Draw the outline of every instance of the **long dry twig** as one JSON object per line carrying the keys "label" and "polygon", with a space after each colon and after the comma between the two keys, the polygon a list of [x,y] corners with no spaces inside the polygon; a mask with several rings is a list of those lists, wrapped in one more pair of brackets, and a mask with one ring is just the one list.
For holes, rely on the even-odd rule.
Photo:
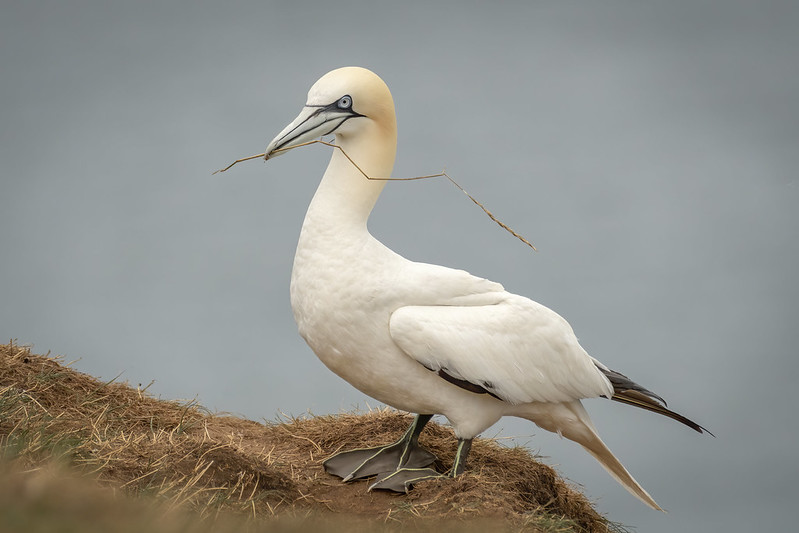
{"label": "long dry twig", "polygon": [[[487,216],[505,230],[534,250],[537,251],[536,247],[528,240],[500,220],[480,202],[469,193],[448,174],[444,171],[434,174],[410,177],[376,177],[370,176],[351,158],[340,145],[318,139],[307,142],[275,150],[274,153],[278,153],[305,146],[316,144],[320,144],[340,150],[341,152],[360,173],[368,180],[383,181],[409,181],[441,177],[445,177],[457,188],[462,192],[475,204],[480,207]],[[236,160],[226,167],[213,172],[212,175],[228,170],[238,163],[254,159],[261,158],[269,159],[265,153],[261,153]]]}

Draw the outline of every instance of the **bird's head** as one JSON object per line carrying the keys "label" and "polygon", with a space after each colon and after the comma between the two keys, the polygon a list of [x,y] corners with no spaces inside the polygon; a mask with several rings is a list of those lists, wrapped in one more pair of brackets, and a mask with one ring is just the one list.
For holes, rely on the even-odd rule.
{"label": "bird's head", "polygon": [[369,70],[358,67],[345,67],[331,71],[318,80],[310,89],[306,103],[299,115],[270,142],[265,151],[265,160],[279,155],[286,149],[335,132],[338,143],[362,135],[386,134],[396,137],[396,124],[393,100],[390,91],[382,79]]}

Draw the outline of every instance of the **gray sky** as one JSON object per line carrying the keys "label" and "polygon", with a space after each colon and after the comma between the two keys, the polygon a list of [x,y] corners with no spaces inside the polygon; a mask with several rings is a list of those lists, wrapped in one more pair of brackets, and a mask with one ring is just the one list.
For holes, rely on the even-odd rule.
{"label": "gray sky", "polygon": [[666,419],[597,399],[585,403],[606,442],[669,514],[654,513],[626,493],[584,451],[521,420],[504,419],[486,435],[514,436],[543,455],[586,492],[610,518],[649,532],[792,530],[799,483],[796,401],[790,391],[799,376],[794,340],[799,314],[799,149],[799,11],[795,2],[689,1],[657,2],[392,3],[372,2],[22,2],[4,5],[0,19],[0,336],[64,356],[82,371],[109,379],[120,373],[133,384],[157,381],[150,390],[166,398],[196,398],[211,409],[271,420],[278,411],[327,413],[375,404],[323,367],[295,332],[287,295],[291,261],[304,212],[329,157],[329,149],[309,146],[268,163],[249,162],[220,177],[210,172],[239,157],[255,154],[298,113],[310,85],[331,68],[355,64],[373,69],[390,85],[397,105],[400,143],[395,177],[430,173],[444,168],[499,217],[537,244],[538,254],[508,236],[447,182],[389,183],[370,222],[374,235],[408,258],[463,268],[537,300],[566,316],[591,354],[667,398],[670,406],[711,429],[719,438],[703,437]]}

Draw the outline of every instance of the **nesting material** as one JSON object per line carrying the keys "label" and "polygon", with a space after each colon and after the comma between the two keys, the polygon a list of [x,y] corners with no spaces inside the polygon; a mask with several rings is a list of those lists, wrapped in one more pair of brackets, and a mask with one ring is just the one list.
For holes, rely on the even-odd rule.
{"label": "nesting material", "polygon": [[[471,471],[451,481],[420,483],[409,496],[366,491],[366,482],[343,483],[324,472],[321,462],[338,451],[360,445],[376,445],[394,440],[407,428],[411,416],[384,408],[359,414],[294,418],[264,424],[236,417],[208,413],[195,402],[160,401],[138,388],[118,381],[106,382],[76,371],[58,358],[33,354],[28,348],[8,343],[0,346],[0,449],[6,462],[19,470],[37,470],[56,459],[71,472],[78,472],[111,491],[134,496],[152,496],[168,508],[188,510],[208,521],[233,512],[254,520],[272,520],[339,519],[368,528],[375,525],[403,527],[409,523],[432,529],[482,524],[489,519],[493,528],[547,530],[543,525],[556,523],[577,531],[606,531],[612,526],[593,509],[587,499],[560,479],[552,468],[536,461],[527,449],[506,447],[487,439],[476,439],[470,457]],[[453,462],[452,430],[432,422],[421,436],[421,443],[439,457],[436,467],[444,471]]]}

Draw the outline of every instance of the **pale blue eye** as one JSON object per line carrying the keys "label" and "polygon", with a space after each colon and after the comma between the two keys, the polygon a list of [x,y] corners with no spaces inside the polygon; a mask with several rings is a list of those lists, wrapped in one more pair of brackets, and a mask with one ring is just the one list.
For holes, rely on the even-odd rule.
{"label": "pale blue eye", "polygon": [[347,109],[351,108],[352,104],[352,99],[349,95],[345,95],[338,100],[337,105],[340,109]]}

